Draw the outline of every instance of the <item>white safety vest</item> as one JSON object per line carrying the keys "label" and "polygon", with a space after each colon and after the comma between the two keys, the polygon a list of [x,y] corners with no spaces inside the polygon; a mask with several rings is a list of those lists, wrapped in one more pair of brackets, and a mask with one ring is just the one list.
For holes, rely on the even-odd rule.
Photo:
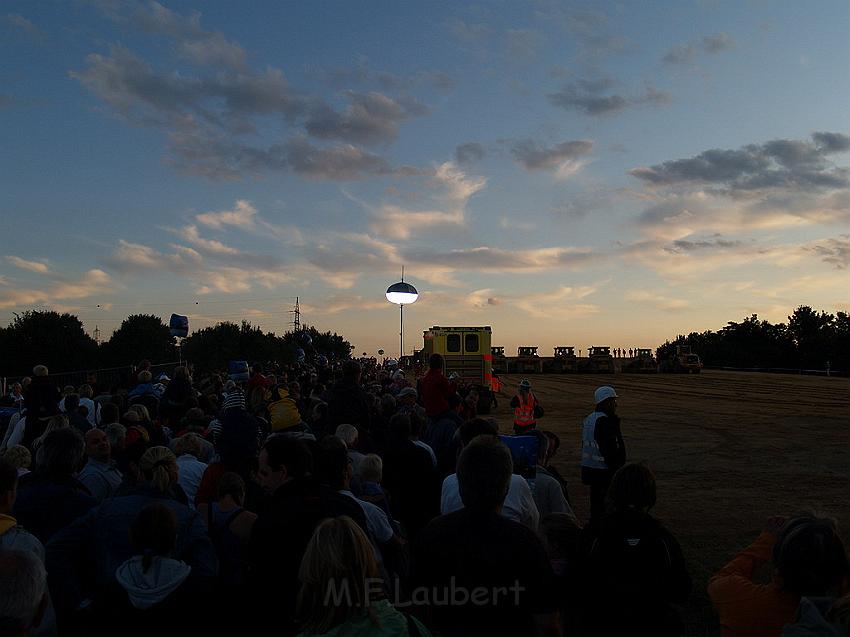
{"label": "white safety vest", "polygon": [[598,445],[595,439],[595,428],[597,420],[607,414],[596,411],[585,418],[583,423],[582,442],[582,455],[581,466],[590,468],[607,470],[609,468],[600,452]]}

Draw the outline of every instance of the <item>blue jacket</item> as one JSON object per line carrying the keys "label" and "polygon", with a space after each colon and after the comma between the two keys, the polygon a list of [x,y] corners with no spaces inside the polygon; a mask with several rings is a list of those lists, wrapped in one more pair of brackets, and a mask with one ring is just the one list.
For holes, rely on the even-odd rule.
{"label": "blue jacket", "polygon": [[[58,589],[54,594],[66,608],[76,608],[86,596],[99,597],[114,580],[116,569],[134,554],[129,537],[129,529],[137,514],[148,504],[158,501],[173,509],[177,516],[178,530],[173,557],[187,563],[192,569],[191,579],[201,586],[204,581],[211,583],[217,574],[218,561],[204,522],[197,512],[146,485],[136,487],[129,495],[109,498],[64,529],[55,534],[47,545],[47,566],[51,581],[51,591],[54,583]],[[80,582],[80,573],[90,576],[90,582]]]}

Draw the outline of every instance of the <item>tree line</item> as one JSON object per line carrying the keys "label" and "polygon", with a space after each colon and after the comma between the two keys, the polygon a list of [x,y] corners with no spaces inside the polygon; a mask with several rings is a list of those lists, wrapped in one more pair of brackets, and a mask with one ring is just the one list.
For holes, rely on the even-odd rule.
{"label": "tree line", "polygon": [[[48,311],[28,311],[17,315],[7,327],[0,329],[0,376],[16,377],[30,374],[34,364],[45,364],[53,372],[60,372],[101,369],[134,365],[144,358],[157,364],[178,361],[177,340],[171,335],[169,327],[160,317],[144,314],[128,316],[109,339],[99,344],[85,330],[79,318],[71,314]],[[351,346],[342,336],[331,332],[321,332],[313,327],[306,327],[297,333],[289,331],[280,336],[242,320],[241,324],[225,322],[194,332],[181,341],[182,358],[205,370],[221,368],[230,360],[293,362],[301,355],[320,354],[332,359],[349,357]]]}
{"label": "tree line", "polygon": [[739,322],[731,322],[717,331],[692,332],[686,336],[680,334],[675,340],[666,342],[656,350],[660,361],[675,351],[676,346],[689,346],[692,352],[698,354],[706,366],[718,367],[812,369],[824,370],[827,364],[834,370],[850,371],[850,314],[840,311],[834,314],[815,310],[808,306],[799,306],[788,318],[787,322],[775,323],[760,319],[755,313]]}

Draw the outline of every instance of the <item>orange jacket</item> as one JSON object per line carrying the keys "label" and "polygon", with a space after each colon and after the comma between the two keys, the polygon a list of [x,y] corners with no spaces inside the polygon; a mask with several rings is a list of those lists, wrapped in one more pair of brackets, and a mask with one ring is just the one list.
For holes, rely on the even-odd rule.
{"label": "orange jacket", "polygon": [[723,637],[779,637],[785,624],[793,622],[800,597],[782,590],[776,578],[769,584],[758,584],[753,581],[753,576],[757,568],[771,559],[771,551],[776,539],[774,535],[764,531],[751,545],[742,551],[709,580],[708,593],[719,615]]}
{"label": "orange jacket", "polygon": [[537,401],[533,393],[529,390],[527,400],[523,400],[523,395],[520,391],[515,397],[518,403],[514,410],[514,424],[519,426],[526,427],[531,426],[536,424],[536,419],[534,413],[535,406],[537,405]]}

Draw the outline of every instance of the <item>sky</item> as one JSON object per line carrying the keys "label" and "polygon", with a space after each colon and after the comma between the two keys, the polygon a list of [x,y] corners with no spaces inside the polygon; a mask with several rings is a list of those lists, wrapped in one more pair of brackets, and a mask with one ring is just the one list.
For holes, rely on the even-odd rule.
{"label": "sky", "polygon": [[397,353],[400,316],[383,292],[402,275],[420,291],[419,301],[405,308],[405,350],[421,346],[422,331],[433,325],[491,325],[494,346],[538,345],[544,355],[555,345],[653,347],[682,333],[712,329],[753,314],[781,322],[801,303],[829,311],[850,310],[850,38],[850,4],[842,0],[796,1],[530,2],[165,2],[122,0],[29,1],[0,4],[0,324],[32,308],[72,312],[105,340],[129,313],[188,314],[191,330],[243,318],[279,334],[290,328],[297,296],[304,323],[341,333],[360,351]]}

